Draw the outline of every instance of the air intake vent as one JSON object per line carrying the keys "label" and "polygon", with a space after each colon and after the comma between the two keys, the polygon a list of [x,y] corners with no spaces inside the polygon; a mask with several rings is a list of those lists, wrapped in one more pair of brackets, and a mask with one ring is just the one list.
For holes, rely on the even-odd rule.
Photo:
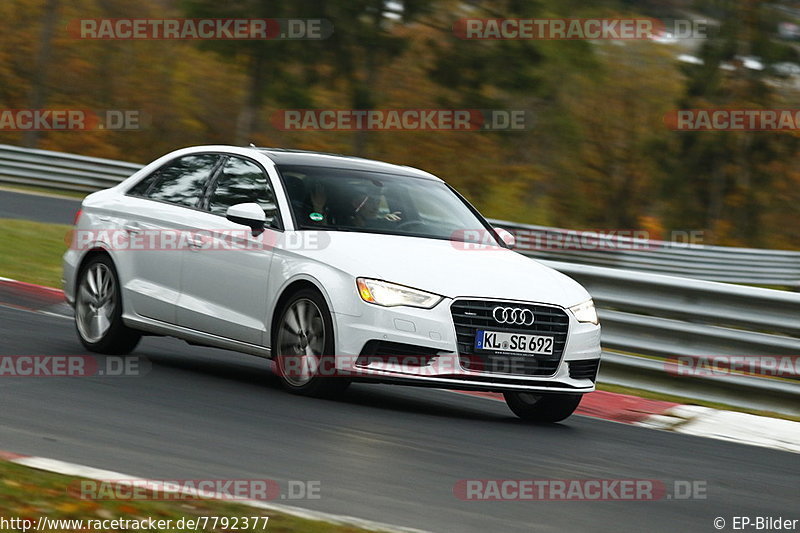
{"label": "air intake vent", "polygon": [[[458,351],[462,367],[477,371],[516,375],[539,376],[550,376],[555,374],[561,361],[567,337],[569,318],[564,310],[557,307],[513,302],[503,302],[480,300],[458,300],[451,305],[451,311],[457,335]],[[475,338],[478,330],[544,335],[553,337],[553,353],[548,355],[535,355],[491,353],[475,350]],[[497,323],[492,312],[497,306],[526,310],[533,313],[533,321],[523,320],[523,324],[513,325]]]}

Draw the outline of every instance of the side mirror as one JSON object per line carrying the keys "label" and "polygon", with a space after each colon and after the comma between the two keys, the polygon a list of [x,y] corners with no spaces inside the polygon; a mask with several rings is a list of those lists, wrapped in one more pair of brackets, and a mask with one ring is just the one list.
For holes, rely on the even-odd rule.
{"label": "side mirror", "polygon": [[226,218],[235,223],[249,226],[255,232],[260,232],[264,230],[266,220],[266,216],[263,209],[256,203],[241,203],[229,207],[226,212]]}
{"label": "side mirror", "polygon": [[503,228],[493,228],[495,233],[506,246],[507,248],[511,249],[516,245],[516,240],[513,234],[507,230]]}

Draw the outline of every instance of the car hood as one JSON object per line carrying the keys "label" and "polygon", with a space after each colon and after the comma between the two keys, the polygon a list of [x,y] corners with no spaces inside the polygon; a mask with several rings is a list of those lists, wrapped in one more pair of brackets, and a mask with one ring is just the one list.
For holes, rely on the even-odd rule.
{"label": "car hood", "polygon": [[586,301],[590,296],[584,288],[572,279],[534,260],[507,249],[491,246],[465,248],[463,243],[434,239],[350,232],[320,232],[326,234],[321,240],[326,245],[308,255],[357,277],[370,277],[409,286],[448,297],[480,297],[548,303],[569,307]]}

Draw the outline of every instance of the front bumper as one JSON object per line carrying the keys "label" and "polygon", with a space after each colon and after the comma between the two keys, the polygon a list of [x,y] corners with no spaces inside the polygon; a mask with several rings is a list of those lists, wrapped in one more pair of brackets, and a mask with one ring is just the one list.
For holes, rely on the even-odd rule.
{"label": "front bumper", "polygon": [[[454,300],[446,298],[431,310],[406,307],[387,308],[365,303],[361,314],[357,316],[339,314],[335,316],[337,335],[336,367],[340,374],[361,381],[377,382],[453,389],[501,392],[510,391],[526,392],[585,393],[595,390],[594,380],[586,377],[577,379],[570,375],[570,362],[589,363],[600,359],[600,326],[578,322],[570,312],[565,312],[569,317],[568,335],[560,363],[552,375],[537,376],[514,373],[468,370],[463,367],[458,351],[456,330],[450,308]],[[435,357],[427,364],[417,355],[409,354],[410,364],[406,364],[403,355],[383,361],[376,358],[367,364],[360,356],[369,341],[397,343],[427,348]]]}

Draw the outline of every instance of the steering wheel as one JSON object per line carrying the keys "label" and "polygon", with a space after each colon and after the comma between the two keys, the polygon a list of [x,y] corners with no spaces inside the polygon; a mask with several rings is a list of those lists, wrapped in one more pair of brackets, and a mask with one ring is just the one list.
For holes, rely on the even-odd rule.
{"label": "steering wheel", "polygon": [[401,222],[400,223],[396,225],[396,229],[400,230],[401,229],[406,229],[413,226],[425,226],[427,225],[423,222],[418,220],[409,220]]}

